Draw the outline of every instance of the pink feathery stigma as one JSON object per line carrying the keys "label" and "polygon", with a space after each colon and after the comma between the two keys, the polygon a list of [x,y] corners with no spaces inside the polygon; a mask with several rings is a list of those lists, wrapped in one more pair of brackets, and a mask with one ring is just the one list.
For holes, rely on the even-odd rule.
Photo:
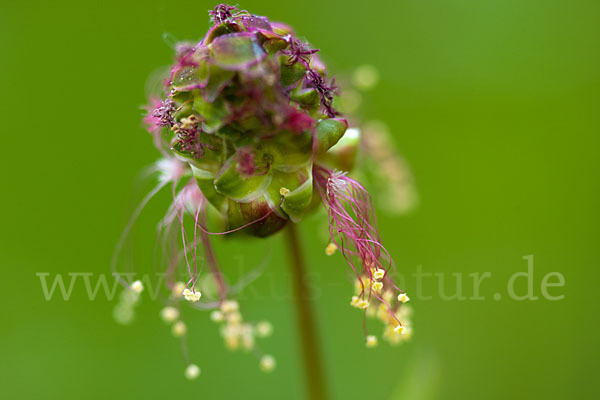
{"label": "pink feathery stigma", "polygon": [[309,67],[311,55],[317,53],[320,49],[310,49],[309,44],[302,43],[299,39],[291,37],[290,34],[288,41],[290,45],[289,49],[282,50],[282,53],[289,56],[288,63],[290,66],[300,61],[307,67]]}
{"label": "pink feathery stigma", "polygon": [[160,123],[160,118],[154,115],[154,111],[162,106],[162,101],[155,97],[149,98],[150,104],[145,106],[146,114],[143,119],[143,122],[146,128],[150,133],[154,133],[160,130],[162,126]]}
{"label": "pink feathery stigma", "polygon": [[233,16],[233,13],[237,11],[237,7],[224,4],[218,4],[213,10],[209,11],[210,19],[214,24],[220,24],[226,21]]}
{"label": "pink feathery stigma", "polygon": [[[357,277],[362,286],[361,296],[365,296],[365,285],[361,278],[363,274],[373,281],[372,270],[380,268],[386,271],[385,278],[397,291],[402,292],[392,281],[389,272],[393,265],[390,255],[382,244],[376,225],[375,215],[370,195],[362,185],[342,172],[315,165],[313,169],[313,173],[317,188],[328,213],[331,241],[338,247]],[[370,290],[369,297],[373,295],[386,305],[391,316],[401,325],[390,305],[374,291]]]}
{"label": "pink feathery stigma", "polygon": [[156,122],[158,126],[163,127],[168,126],[172,126],[174,122],[174,117],[173,115],[175,111],[174,103],[169,97],[156,105],[155,109],[152,111],[151,116],[156,118]]}
{"label": "pink feathery stigma", "polygon": [[338,91],[333,78],[329,84],[326,80],[320,73],[311,67],[312,56],[320,50],[318,49],[311,49],[308,44],[302,42],[289,34],[286,38],[289,44],[289,48],[282,50],[282,53],[289,56],[288,64],[292,65],[300,61],[308,71],[304,79],[304,87],[315,89],[319,95],[321,103],[326,113],[330,117],[334,117],[340,113],[332,107],[333,97]]}
{"label": "pink feathery stigma", "polygon": [[304,82],[306,87],[314,88],[320,96],[321,103],[326,112],[329,117],[334,117],[340,114],[337,110],[334,109],[332,105],[334,97],[333,96],[339,92],[334,80],[333,78],[329,84],[324,77],[315,70],[309,69]]}

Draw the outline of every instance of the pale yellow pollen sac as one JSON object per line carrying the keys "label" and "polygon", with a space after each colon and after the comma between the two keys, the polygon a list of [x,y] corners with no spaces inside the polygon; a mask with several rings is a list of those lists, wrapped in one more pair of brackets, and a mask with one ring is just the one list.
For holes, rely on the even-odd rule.
{"label": "pale yellow pollen sac", "polygon": [[358,303],[358,308],[363,309],[365,309],[369,307],[369,302],[365,300],[360,300],[359,305]]}
{"label": "pale yellow pollen sac", "polygon": [[280,195],[284,197],[288,195],[291,191],[288,188],[282,187],[280,189]]}
{"label": "pale yellow pollen sac", "polygon": [[355,292],[356,294],[360,294],[363,290],[363,285],[359,279],[356,279],[355,284]]}
{"label": "pale yellow pollen sac", "polygon": [[406,319],[411,316],[412,312],[412,308],[408,305],[402,305],[404,306],[398,308],[396,312],[396,317],[402,320]]}
{"label": "pale yellow pollen sac", "polygon": [[194,115],[192,114],[186,118],[182,118],[181,121],[181,127],[184,129],[188,129],[192,127],[199,122],[198,118]]}
{"label": "pale yellow pollen sac", "polygon": [[185,377],[189,380],[194,380],[199,376],[201,371],[199,367],[198,366],[194,364],[189,364],[191,365],[188,365],[185,371]]}
{"label": "pale yellow pollen sac", "polygon": [[200,300],[201,296],[201,292],[199,291],[193,291],[187,288],[185,288],[182,293],[184,297],[187,301],[193,302],[197,302]]}
{"label": "pale yellow pollen sac", "polygon": [[242,326],[241,332],[242,346],[246,351],[252,350],[254,347],[254,336],[252,328],[250,325],[244,324],[246,325]]}
{"label": "pale yellow pollen sac", "polygon": [[271,323],[267,321],[262,321],[258,323],[257,324],[255,328],[257,336],[262,338],[267,337],[271,335],[273,331],[273,327]]}
{"label": "pale yellow pollen sac", "polygon": [[162,309],[160,313],[161,319],[167,323],[172,323],[176,321],[179,317],[180,314],[178,309],[174,307],[169,306]]}
{"label": "pale yellow pollen sac", "polygon": [[385,275],[385,270],[384,270],[380,268],[373,273],[373,278],[376,280],[382,280]]}
{"label": "pale yellow pollen sac", "polygon": [[366,311],[366,316],[369,317],[374,317],[377,313],[377,311],[375,307],[368,307]]}
{"label": "pale yellow pollen sac", "polygon": [[389,312],[384,304],[381,304],[378,308],[377,312],[377,316],[382,322],[387,323],[391,317]]}
{"label": "pale yellow pollen sac", "polygon": [[185,335],[187,331],[187,327],[183,321],[178,321],[173,325],[172,330],[172,334],[176,337],[181,337]]}
{"label": "pale yellow pollen sac", "polygon": [[175,133],[179,132],[180,128],[179,124],[174,124],[171,128],[171,130]]}
{"label": "pale yellow pollen sac", "polygon": [[186,287],[186,284],[183,282],[179,281],[174,283],[172,289],[171,287],[172,294],[174,297],[178,297],[182,296],[182,294]]}
{"label": "pale yellow pollen sac", "polygon": [[325,251],[326,255],[330,256],[333,255],[338,248],[336,244],[334,243],[329,243],[326,248]]}
{"label": "pale yellow pollen sac", "polygon": [[222,312],[218,310],[216,310],[212,312],[210,316],[211,320],[215,322],[220,322],[224,321],[224,316]]}
{"label": "pale yellow pollen sac", "polygon": [[276,362],[274,357],[270,355],[265,355],[261,357],[260,362],[260,367],[263,372],[269,372],[273,371],[276,365]]}
{"label": "pale yellow pollen sac", "polygon": [[392,301],[393,297],[393,292],[389,290],[385,290],[382,296],[382,298],[388,303],[390,303]]}
{"label": "pale yellow pollen sac", "polygon": [[366,339],[366,347],[371,348],[375,347],[377,344],[377,337],[373,335],[369,335]]}
{"label": "pale yellow pollen sac", "polygon": [[141,293],[144,289],[143,283],[139,280],[136,280],[131,284],[130,289],[136,293]]}
{"label": "pale yellow pollen sac", "polygon": [[396,334],[391,326],[388,326],[385,330],[383,335],[385,340],[386,340],[392,344],[398,344],[402,340],[403,336]]}
{"label": "pale yellow pollen sac", "polygon": [[225,313],[228,313],[238,311],[239,307],[239,304],[234,300],[224,300],[221,306],[221,311]]}
{"label": "pale yellow pollen sac", "polygon": [[225,344],[228,349],[234,351],[238,349],[239,347],[239,337],[237,336],[226,336],[225,339]]}
{"label": "pale yellow pollen sac", "polygon": [[358,296],[353,296],[351,300],[350,304],[352,307],[356,307],[358,308],[361,303],[361,301]]}
{"label": "pale yellow pollen sac", "polygon": [[225,339],[225,343],[226,347],[230,350],[237,350],[239,346],[239,342],[240,336],[238,326],[227,326],[223,331],[223,335]]}
{"label": "pale yellow pollen sac", "polygon": [[374,281],[371,286],[374,292],[379,293],[382,289],[383,288],[383,284],[382,282]]}
{"label": "pale yellow pollen sac", "polygon": [[411,299],[404,293],[400,293],[397,298],[401,303],[405,303],[409,301]]}
{"label": "pale yellow pollen sac", "polygon": [[236,311],[232,311],[234,312],[227,313],[226,318],[228,323],[236,324],[240,323],[242,319],[242,317],[240,313]]}
{"label": "pale yellow pollen sac", "polygon": [[406,332],[406,327],[403,326],[403,325],[399,325],[394,328],[394,332],[398,334],[405,334]]}

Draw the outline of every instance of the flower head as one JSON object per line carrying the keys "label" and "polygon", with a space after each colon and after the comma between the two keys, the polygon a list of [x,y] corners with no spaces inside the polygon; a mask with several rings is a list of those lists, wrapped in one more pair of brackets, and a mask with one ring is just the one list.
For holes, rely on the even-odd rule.
{"label": "flower head", "polygon": [[[187,44],[180,46],[161,100],[152,99],[153,109],[145,120],[151,133],[160,130],[161,140],[154,140],[160,150],[186,163],[202,194],[210,205],[220,211],[230,230],[243,227],[244,232],[259,236],[267,236],[282,228],[289,221],[298,222],[313,206],[312,166],[321,159],[335,157],[334,153],[326,153],[342,138],[347,127],[346,119],[335,118],[339,113],[332,107],[337,87],[327,79],[326,69],[316,57],[317,50],[301,40],[288,27],[221,3],[209,12],[213,25],[202,40],[194,45]],[[283,183],[291,195],[282,198],[279,191]],[[254,220],[261,223],[246,225]]]}
{"label": "flower head", "polygon": [[[360,137],[359,129],[348,129],[348,124],[335,107],[338,88],[317,56],[318,50],[299,38],[290,27],[225,4],[219,4],[209,12],[211,27],[199,43],[178,43],[170,74],[165,80],[162,98],[152,98],[144,122],[163,158],[153,169],[160,174],[158,186],[146,197],[134,215],[163,187],[171,184],[173,201],[159,225],[159,247],[166,257],[169,296],[160,316],[170,327],[173,335],[183,341],[187,340],[188,327],[182,318],[181,305],[211,311],[210,318],[219,328],[226,347],[233,351],[241,350],[261,354],[256,339],[270,336],[274,328],[265,320],[256,324],[245,320],[239,303],[232,298],[234,292],[224,278],[211,245],[211,237],[239,233],[262,237],[271,236],[289,223],[298,223],[310,212],[321,206],[327,211],[330,237],[325,252],[328,256],[342,255],[356,276],[355,293],[350,304],[367,316],[377,318],[384,324],[383,338],[394,344],[409,336],[407,297],[393,282],[394,265],[380,238],[370,195],[360,183],[349,176]],[[127,290],[129,298],[119,310],[120,319],[127,320],[144,285],[137,280]],[[272,371],[276,365],[274,356],[262,355],[258,364],[264,372]],[[185,371],[187,379],[195,379],[201,372],[195,364],[189,364]],[[200,292],[199,281],[207,275],[216,289]],[[209,212],[223,228],[215,231],[207,226]],[[367,347],[375,347],[378,337],[365,333]],[[207,268],[198,265],[202,254]]]}

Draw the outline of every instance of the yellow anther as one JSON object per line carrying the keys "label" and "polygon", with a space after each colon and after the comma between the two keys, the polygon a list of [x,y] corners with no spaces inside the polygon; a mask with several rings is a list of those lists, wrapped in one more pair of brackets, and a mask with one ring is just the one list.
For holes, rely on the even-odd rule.
{"label": "yellow anther", "polygon": [[371,286],[373,290],[374,291],[378,293],[382,290],[383,286],[383,284],[382,282],[374,281]]}
{"label": "yellow anther", "polygon": [[195,115],[192,114],[186,118],[182,118],[181,121],[181,126],[183,129],[187,129],[191,127],[196,124],[199,120],[198,119]]}
{"label": "yellow anther", "polygon": [[329,243],[326,248],[325,251],[326,255],[330,256],[334,254],[338,247],[337,247],[335,243]]}
{"label": "yellow anther", "polygon": [[225,313],[236,312],[239,308],[239,304],[234,300],[224,300],[221,306],[221,310]]}
{"label": "yellow anther", "polygon": [[403,325],[399,325],[394,328],[394,332],[398,334],[402,334],[406,333],[406,329]]}
{"label": "yellow anther", "polygon": [[377,337],[372,335],[368,335],[366,339],[366,345],[368,348],[372,348],[376,346],[377,344]]}
{"label": "yellow anther", "polygon": [[356,279],[355,284],[355,292],[356,294],[360,294],[361,293],[363,289],[363,285],[359,279]]}
{"label": "yellow anther", "polygon": [[183,295],[182,294],[186,287],[186,284],[183,282],[179,281],[175,283],[174,284],[171,290],[174,297],[178,297]]}
{"label": "yellow anther", "polygon": [[385,340],[386,340],[392,344],[397,344],[402,340],[402,336],[395,333],[393,328],[389,325],[385,330],[383,335]]}
{"label": "yellow anther", "polygon": [[271,335],[273,330],[272,324],[267,321],[262,321],[257,324],[255,328],[257,336],[260,337],[267,337]]}
{"label": "yellow anther", "polygon": [[241,314],[239,312],[235,311],[232,312],[228,313],[227,312],[226,318],[229,323],[233,324],[237,324],[241,322],[242,318]]}
{"label": "yellow anther", "polygon": [[239,325],[228,325],[221,331],[225,339],[225,343],[227,348],[231,350],[237,350],[239,347],[240,332]]}
{"label": "yellow anther", "polygon": [[186,334],[187,330],[187,327],[184,322],[180,321],[178,321],[173,325],[172,330],[172,334],[176,337],[181,337]]}
{"label": "yellow anther", "polygon": [[200,369],[197,365],[193,364],[188,365],[188,366],[185,371],[185,377],[189,380],[193,380],[197,378],[200,374]]}
{"label": "yellow anther", "polygon": [[385,302],[389,303],[392,301],[393,297],[393,292],[389,290],[385,290],[382,296]]}
{"label": "yellow anther", "polygon": [[373,273],[373,278],[376,280],[382,280],[385,275],[385,270],[384,270],[380,268]]}
{"label": "yellow anther", "polygon": [[400,293],[397,298],[399,302],[405,303],[409,301],[411,299],[404,293]]}
{"label": "yellow anther", "polygon": [[275,368],[276,364],[275,358],[273,356],[269,355],[265,355],[261,358],[260,363],[260,367],[262,371],[266,372],[270,372]]}
{"label": "yellow anther", "polygon": [[244,350],[249,351],[253,349],[254,347],[254,336],[251,334],[245,334],[243,335],[242,336],[242,346]]}
{"label": "yellow anther", "polygon": [[360,306],[361,302],[361,301],[357,296],[353,296],[351,301],[350,304],[351,306],[359,308],[358,307]]}
{"label": "yellow anther", "polygon": [[369,302],[365,300],[360,300],[359,305],[358,303],[358,308],[363,309],[367,309],[365,308],[369,307]]}
{"label": "yellow anther", "polygon": [[201,295],[200,291],[193,291],[187,288],[185,288],[182,293],[184,297],[187,301],[193,302],[197,302],[201,299]]}
{"label": "yellow anther", "polygon": [[141,293],[144,289],[143,283],[139,280],[137,280],[133,282],[130,287],[135,293]]}
{"label": "yellow anther", "polygon": [[285,197],[286,196],[291,192],[288,188],[282,187],[281,186],[279,193],[280,191],[280,195]]}
{"label": "yellow anther", "polygon": [[177,308],[173,307],[166,307],[161,310],[160,315],[164,322],[171,323],[175,321],[179,318],[179,311]]}
{"label": "yellow anther", "polygon": [[368,307],[366,311],[366,315],[367,317],[371,317],[375,316],[377,312],[376,308],[372,307]]}
{"label": "yellow anther", "polygon": [[252,327],[248,324],[244,324],[243,326],[242,324],[240,331],[242,343],[242,347],[246,350],[248,351],[253,349],[254,347],[254,336]]}
{"label": "yellow anther", "polygon": [[239,337],[237,336],[227,336],[225,337],[225,341],[226,347],[230,350],[237,350],[239,347]]}
{"label": "yellow anther", "polygon": [[224,316],[222,312],[217,310],[216,310],[211,313],[211,320],[215,322],[221,322],[224,320]]}

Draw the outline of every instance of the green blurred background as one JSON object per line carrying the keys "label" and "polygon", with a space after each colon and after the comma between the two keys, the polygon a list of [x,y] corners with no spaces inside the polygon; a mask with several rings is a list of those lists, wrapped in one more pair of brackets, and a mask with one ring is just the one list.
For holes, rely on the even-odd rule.
{"label": "green blurred background", "polygon": [[[597,316],[598,220],[600,104],[600,2],[589,0],[482,0],[316,1],[245,1],[240,7],[290,24],[317,47],[331,70],[343,75],[366,62],[379,68],[380,84],[365,95],[360,115],[387,123],[396,146],[411,165],[420,199],[417,209],[405,216],[379,216],[381,235],[405,277],[409,295],[416,289],[412,275],[420,264],[425,272],[446,272],[447,293],[452,293],[451,273],[464,273],[466,295],[471,272],[492,272],[482,286],[483,301],[440,299],[437,280],[426,277],[423,293],[434,298],[420,301],[413,296],[415,335],[412,341],[394,349],[383,343],[374,350],[364,349],[360,316],[347,305],[352,290],[342,257],[325,258],[315,218],[303,225],[304,242],[318,293],[316,302],[331,391],[337,399],[465,399],[598,398],[598,325]],[[144,300],[133,326],[121,327],[112,320],[113,303],[101,298],[90,302],[81,283],[76,284],[71,299],[45,301],[37,273],[108,272],[110,256],[120,232],[145,186],[136,184],[139,171],[158,157],[140,123],[148,75],[171,61],[172,51],[161,37],[166,32],[179,39],[199,39],[208,27],[207,10],[215,5],[206,1],[3,1],[0,5],[0,77],[3,154],[2,236],[0,242],[2,317],[0,328],[0,396],[6,399],[200,398],[301,399],[304,394],[282,237],[249,243],[217,240],[217,249],[224,269],[233,275],[239,272],[237,255],[247,271],[269,258],[266,273],[241,295],[244,314],[248,319],[271,319],[276,329],[273,337],[261,343],[264,350],[277,356],[278,369],[268,376],[259,371],[254,356],[227,352],[207,314],[186,309],[191,357],[203,368],[201,378],[191,383],[183,378],[184,362],[177,342],[158,318],[159,304]],[[565,275],[565,287],[551,289],[551,294],[565,294],[564,300],[515,301],[505,296],[508,277],[527,268],[523,256],[534,254],[534,290],[539,297],[542,277],[553,270]],[[126,258],[150,272],[155,224],[169,202],[167,193],[152,202],[134,232]]]}

